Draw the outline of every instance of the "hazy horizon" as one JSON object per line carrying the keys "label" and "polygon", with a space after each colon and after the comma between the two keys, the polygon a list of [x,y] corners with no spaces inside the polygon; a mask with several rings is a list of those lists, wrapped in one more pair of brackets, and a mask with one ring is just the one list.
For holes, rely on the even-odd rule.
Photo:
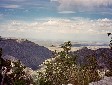
{"label": "hazy horizon", "polygon": [[96,42],[94,41],[103,42],[108,42],[110,39],[107,35],[108,32],[112,32],[112,1],[108,0],[99,0],[101,1],[95,0],[91,1],[91,0],[47,0],[0,0],[0,36],[6,37],[10,37],[23,38],[30,39],[54,41],[81,41]]}

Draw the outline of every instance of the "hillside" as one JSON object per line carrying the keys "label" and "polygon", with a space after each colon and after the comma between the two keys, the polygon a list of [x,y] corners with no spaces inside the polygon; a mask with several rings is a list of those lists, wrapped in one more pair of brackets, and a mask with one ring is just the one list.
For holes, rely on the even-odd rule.
{"label": "hillside", "polygon": [[[74,85],[89,85],[90,82],[90,85],[93,85],[93,83],[91,82],[99,82],[99,84],[98,84],[94,84],[94,85],[98,85],[100,84],[103,85],[103,80],[105,83],[104,76],[106,76],[107,81],[105,85],[108,83],[111,83],[111,79],[107,79],[110,78],[112,75],[112,50],[109,49],[111,48],[101,48],[94,50],[88,49],[87,47],[83,47],[83,48],[76,51],[70,51],[71,47],[72,46],[70,41],[66,42],[62,45],[63,51],[60,52],[55,55],[57,56],[45,61],[41,67],[42,67],[39,71],[38,69],[40,75],[38,76],[40,83],[41,81],[44,82],[44,85],[62,85],[60,84],[69,85],[67,84]],[[112,84],[108,84],[111,85],[112,85]]]}
{"label": "hillside", "polygon": [[51,57],[52,56],[52,52],[43,46],[39,46],[39,45],[32,42],[24,39],[19,39],[21,40],[17,39],[12,39],[0,38],[0,48],[3,48],[3,57],[10,59],[11,59],[11,55],[13,59],[14,56],[15,58],[20,60],[24,65],[33,69],[34,70],[38,68],[39,64],[40,64],[45,60]]}
{"label": "hillside", "polygon": [[87,48],[88,47],[85,47],[81,49],[73,52],[73,54],[77,55],[78,56],[78,60],[79,64],[83,65],[89,63],[85,60],[88,58],[91,56],[97,57],[96,58],[98,62],[98,65],[102,67],[110,69],[111,67],[112,69],[112,62],[111,64],[112,58],[112,50],[111,50],[108,48],[100,48],[96,50],[92,50]]}

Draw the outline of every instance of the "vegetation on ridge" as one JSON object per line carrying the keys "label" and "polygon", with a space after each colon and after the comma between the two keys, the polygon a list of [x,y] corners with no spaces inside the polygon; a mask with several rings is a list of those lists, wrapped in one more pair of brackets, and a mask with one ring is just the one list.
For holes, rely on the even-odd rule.
{"label": "vegetation on ridge", "polygon": [[[59,52],[55,52],[53,58],[47,60],[43,63],[42,67],[38,70],[37,75],[37,79],[34,83],[34,81],[31,76],[27,75],[27,72],[26,74],[24,69],[26,68],[26,67],[22,65],[20,61],[16,62],[12,62],[9,60],[5,60],[1,57],[2,55],[2,48],[0,51],[0,81],[1,85],[5,85],[3,84],[10,85],[31,85],[29,84],[38,85],[60,85],[64,84],[83,85],[89,85],[89,83],[93,82],[98,81],[104,77],[105,75],[108,76],[112,76],[112,58],[109,57],[105,54],[106,53],[100,50],[96,52],[100,52],[99,51],[103,52],[102,55],[95,56],[95,54],[93,55],[85,55],[85,51],[90,51],[86,49],[88,48],[84,48],[80,51],[76,51],[82,54],[80,55],[84,55],[86,56],[83,61],[87,63],[81,64],[79,64],[77,60],[78,60],[79,56],[78,54],[71,52],[71,47],[72,45],[70,41],[67,42],[65,42],[62,47],[63,49],[63,51]],[[106,62],[108,68],[105,70],[105,68],[99,65],[98,57],[101,58]],[[110,42],[110,46],[112,41],[112,39]],[[107,70],[109,70],[110,71],[105,71]],[[103,74],[100,73],[104,72],[103,73]],[[109,35],[110,37],[110,34]],[[84,53],[83,51],[84,50]]]}
{"label": "vegetation on ridge", "polygon": [[26,66],[33,69],[34,70],[38,69],[38,66],[47,59],[51,57],[52,56],[52,52],[47,48],[43,46],[38,46],[40,45],[36,44],[35,43],[30,41],[26,39],[10,39],[2,38],[1,36],[0,41],[0,48],[4,49],[3,50],[3,57],[7,56],[11,56],[14,57],[19,60]]}
{"label": "vegetation on ridge", "polygon": [[2,55],[2,48],[0,48],[0,85],[28,85],[33,84],[34,85],[33,78],[32,80],[31,76],[27,75],[27,73],[25,73],[25,69],[26,67],[22,65],[20,61],[16,62],[12,62],[9,60],[5,60],[1,57]]}
{"label": "vegetation on ridge", "polygon": [[76,62],[78,56],[76,55],[74,55],[70,53],[71,47],[71,42],[69,41],[70,42],[65,42],[63,46],[62,47],[64,50],[60,52],[58,52],[55,58],[47,61],[46,60],[43,66],[44,70],[45,71],[38,71],[38,85],[59,85],[66,84],[64,85],[71,83],[69,84],[78,85],[87,85],[91,82],[100,80],[101,78],[98,74],[97,69],[98,71],[98,65],[96,57],[92,56],[91,56],[86,59],[88,63],[85,65],[81,65],[81,66],[77,64],[77,60]]}

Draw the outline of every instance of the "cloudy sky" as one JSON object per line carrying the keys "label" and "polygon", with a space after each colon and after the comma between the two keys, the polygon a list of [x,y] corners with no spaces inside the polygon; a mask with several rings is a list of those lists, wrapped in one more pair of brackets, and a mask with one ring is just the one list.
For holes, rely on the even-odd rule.
{"label": "cloudy sky", "polygon": [[108,41],[109,39],[106,33],[111,32],[112,32],[112,0],[0,0],[0,36],[7,37],[27,38],[33,39],[44,40],[62,40],[80,41]]}

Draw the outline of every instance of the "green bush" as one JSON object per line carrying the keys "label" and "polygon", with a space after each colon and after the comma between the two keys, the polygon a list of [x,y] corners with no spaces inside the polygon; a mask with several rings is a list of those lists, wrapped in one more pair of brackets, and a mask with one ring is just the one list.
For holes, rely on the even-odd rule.
{"label": "green bush", "polygon": [[94,81],[98,81],[100,78],[97,72],[97,68],[96,70],[98,63],[97,65],[97,61],[95,57],[94,56],[90,56],[87,60],[88,64],[84,65],[85,66],[80,66],[78,65],[76,59],[79,57],[75,55],[73,55],[70,53],[71,47],[72,46],[70,40],[69,42],[65,42],[63,46],[62,47],[64,50],[56,54],[58,55],[53,59],[49,60],[48,60],[45,62],[43,66],[45,71],[38,71],[38,85],[57,85],[68,84],[70,83],[74,85],[87,85],[91,82]]}

